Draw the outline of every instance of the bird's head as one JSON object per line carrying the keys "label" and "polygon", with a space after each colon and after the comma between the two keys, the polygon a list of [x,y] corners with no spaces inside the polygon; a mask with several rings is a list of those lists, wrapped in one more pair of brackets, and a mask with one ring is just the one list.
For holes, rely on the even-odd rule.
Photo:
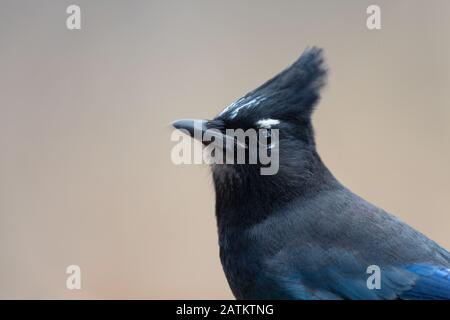
{"label": "bird's head", "polygon": [[[224,163],[212,163],[213,171],[216,184],[222,180],[227,182],[238,181],[243,183],[259,176],[263,179],[272,179],[278,176],[289,177],[291,181],[298,175],[306,177],[314,165],[315,145],[311,117],[314,107],[320,99],[320,90],[324,85],[327,72],[324,63],[321,49],[313,47],[304,51],[297,61],[267,82],[226,107],[218,116],[211,120],[180,120],[173,123],[174,127],[181,130],[193,137],[202,141],[204,145],[211,155],[217,159],[222,159]],[[239,150],[243,151],[244,163],[238,161]],[[255,133],[256,141],[252,147],[249,136]],[[246,133],[243,138],[235,132]],[[271,161],[267,163],[267,155]]]}

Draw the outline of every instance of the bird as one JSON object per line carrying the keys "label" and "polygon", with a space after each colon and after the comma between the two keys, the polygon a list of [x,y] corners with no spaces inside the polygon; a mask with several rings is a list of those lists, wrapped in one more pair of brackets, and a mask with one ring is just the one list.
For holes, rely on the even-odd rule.
{"label": "bird", "polygon": [[[215,129],[222,138],[227,138],[227,129],[261,129],[262,122],[268,130],[278,130],[279,168],[275,175],[262,175],[260,171],[262,164],[210,164],[215,194],[215,209],[221,265],[235,299],[328,300],[450,300],[450,253],[428,237],[379,207],[370,203],[348,189],[331,173],[318,154],[311,117],[320,99],[322,88],[326,85],[329,68],[325,63],[324,50],[315,46],[306,48],[296,61],[272,78],[234,102],[211,120],[201,120],[201,125],[196,127],[194,118],[174,121],[172,126],[194,137],[194,132]],[[370,286],[369,266],[375,266],[379,271],[379,286]]]}

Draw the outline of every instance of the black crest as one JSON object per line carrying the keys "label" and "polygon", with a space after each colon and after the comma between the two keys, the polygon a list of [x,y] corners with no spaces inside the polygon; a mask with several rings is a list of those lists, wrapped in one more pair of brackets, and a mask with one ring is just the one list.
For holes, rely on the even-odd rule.
{"label": "black crest", "polygon": [[217,118],[225,120],[257,118],[263,118],[267,117],[276,119],[293,118],[310,118],[314,107],[320,98],[320,90],[325,84],[327,70],[324,65],[323,50],[319,48],[313,47],[305,50],[299,58],[293,64],[271,79],[256,89],[250,92],[226,108]]}

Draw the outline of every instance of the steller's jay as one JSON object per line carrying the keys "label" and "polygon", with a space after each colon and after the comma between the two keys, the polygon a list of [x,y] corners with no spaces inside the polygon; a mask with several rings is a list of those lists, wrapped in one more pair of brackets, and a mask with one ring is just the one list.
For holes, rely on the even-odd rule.
{"label": "steller's jay", "polygon": [[[174,128],[186,130],[192,137],[197,129],[201,133],[214,128],[226,139],[226,129],[270,128],[279,130],[279,171],[272,175],[261,175],[260,170],[261,164],[211,164],[216,196],[216,208],[221,262],[232,292],[237,299],[450,299],[450,253],[422,234],[383,210],[369,203],[343,186],[324,165],[316,150],[311,115],[320,97],[320,90],[324,85],[327,72],[321,49],[313,47],[305,51],[296,62],[273,78],[229,106],[213,120],[202,120],[202,125],[196,128],[193,120],[181,120],[173,123]],[[370,285],[371,269],[375,266],[373,275],[380,277]]]}

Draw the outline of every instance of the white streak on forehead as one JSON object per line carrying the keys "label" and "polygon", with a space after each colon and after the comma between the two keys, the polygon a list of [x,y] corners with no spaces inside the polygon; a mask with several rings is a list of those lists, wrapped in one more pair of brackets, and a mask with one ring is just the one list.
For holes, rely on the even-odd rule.
{"label": "white streak on forehead", "polygon": [[276,125],[280,123],[280,121],[275,119],[273,119],[267,118],[269,119],[264,119],[257,121],[257,125],[262,128],[267,128],[267,129],[271,128],[272,125]]}
{"label": "white streak on forehead", "polygon": [[219,115],[219,116],[224,114],[228,112],[230,110],[236,107],[239,103],[240,102],[244,99],[242,98],[241,98],[227,106]]}
{"label": "white streak on forehead", "polygon": [[219,115],[223,115],[231,111],[230,116],[231,119],[234,119],[236,117],[240,110],[244,108],[255,107],[261,103],[263,101],[267,99],[264,97],[259,96],[247,102],[244,102],[244,98],[240,98],[240,99],[234,102],[225,108]]}

